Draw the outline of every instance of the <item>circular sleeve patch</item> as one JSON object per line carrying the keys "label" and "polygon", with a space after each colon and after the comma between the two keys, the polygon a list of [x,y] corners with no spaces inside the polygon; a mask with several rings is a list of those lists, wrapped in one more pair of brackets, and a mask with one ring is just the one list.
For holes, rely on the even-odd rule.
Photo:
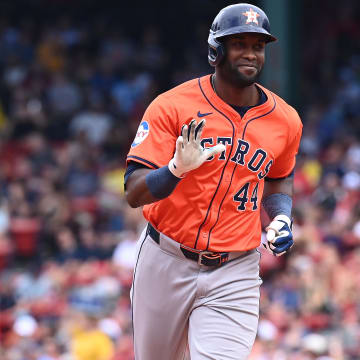
{"label": "circular sleeve patch", "polygon": [[147,121],[144,121],[140,123],[140,124],[133,142],[131,145],[131,147],[135,147],[140,144],[145,140],[149,133],[149,125]]}

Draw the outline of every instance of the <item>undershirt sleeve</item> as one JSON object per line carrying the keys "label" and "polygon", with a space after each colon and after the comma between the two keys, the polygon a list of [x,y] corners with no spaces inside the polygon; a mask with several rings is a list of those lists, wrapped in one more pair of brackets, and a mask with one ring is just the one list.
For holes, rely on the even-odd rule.
{"label": "undershirt sleeve", "polygon": [[133,172],[138,169],[144,168],[148,168],[151,169],[151,168],[143,164],[133,161],[129,161],[128,165],[127,166],[126,171],[124,175],[124,184],[126,187],[126,183],[128,179]]}

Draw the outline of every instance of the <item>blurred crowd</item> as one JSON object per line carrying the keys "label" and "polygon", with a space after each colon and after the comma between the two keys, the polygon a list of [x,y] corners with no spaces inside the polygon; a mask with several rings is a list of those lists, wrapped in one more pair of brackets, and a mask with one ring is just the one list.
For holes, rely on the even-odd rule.
{"label": "blurred crowd", "polygon": [[[162,25],[146,23],[134,36],[100,14],[82,23],[78,18],[60,14],[40,21],[29,16],[19,16],[16,22],[0,14],[0,342],[0,358],[6,360],[133,360],[131,318],[129,294],[135,257],[136,241],[145,224],[140,209],[132,209],[124,202],[123,179],[126,155],[146,106],[160,92],[180,82],[211,71],[206,61],[206,35],[209,24],[198,22],[194,37],[186,45],[179,60],[175,37],[166,40]],[[262,288],[259,331],[250,360],[360,360],[360,48],[354,39],[360,32],[359,7],[355,2],[344,1],[336,19],[327,15],[335,13],[336,1],[310,3],[316,7],[306,20],[317,22],[325,32],[332,29],[314,63],[321,30],[314,37],[305,26],[305,37],[308,43],[302,54],[302,100],[299,112],[304,123],[304,132],[295,175],[294,228],[296,244],[287,256],[276,258],[264,252],[261,261]]]}

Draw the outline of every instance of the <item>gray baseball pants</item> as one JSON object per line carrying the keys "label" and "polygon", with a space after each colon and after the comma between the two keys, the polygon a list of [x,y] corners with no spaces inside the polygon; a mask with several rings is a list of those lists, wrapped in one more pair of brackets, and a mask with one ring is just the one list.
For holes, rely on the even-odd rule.
{"label": "gray baseball pants", "polygon": [[259,267],[260,253],[255,249],[219,267],[207,267],[184,257],[178,243],[161,233],[159,246],[144,229],[138,243],[138,254],[131,291],[135,356],[135,360],[187,360],[189,352],[191,360],[211,359],[216,360],[245,360],[249,356],[257,331],[259,311],[259,289],[262,282],[259,276]]}

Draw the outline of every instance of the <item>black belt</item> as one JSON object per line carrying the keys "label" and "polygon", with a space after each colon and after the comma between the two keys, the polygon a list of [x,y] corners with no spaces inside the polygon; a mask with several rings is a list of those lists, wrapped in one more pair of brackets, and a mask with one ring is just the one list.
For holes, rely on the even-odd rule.
{"label": "black belt", "polygon": [[[243,251],[234,253],[222,252],[218,252],[204,251],[188,248],[181,244],[179,244],[182,252],[186,258],[196,261],[199,265],[212,266],[220,266],[228,261],[238,257],[250,251]],[[148,224],[146,234],[150,236],[157,244],[160,244],[160,234],[149,222]]]}

